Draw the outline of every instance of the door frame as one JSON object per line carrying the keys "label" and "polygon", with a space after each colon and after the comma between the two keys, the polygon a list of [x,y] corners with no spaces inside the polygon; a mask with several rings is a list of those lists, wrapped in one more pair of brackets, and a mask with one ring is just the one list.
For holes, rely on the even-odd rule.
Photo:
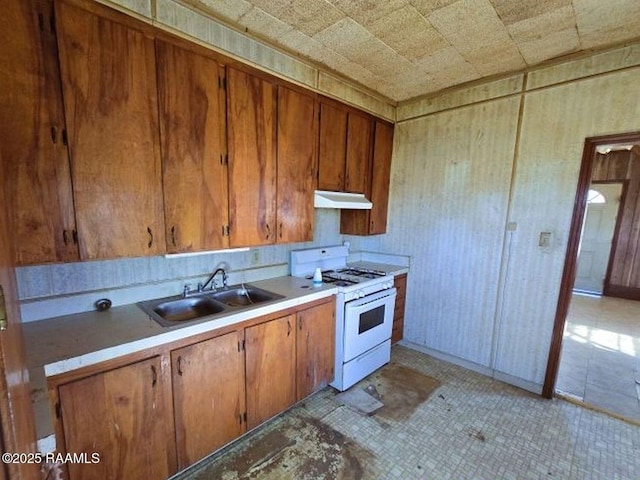
{"label": "door frame", "polygon": [[574,204],[572,220],[571,221],[563,271],[557,304],[556,312],[549,351],[546,372],[542,392],[542,396],[549,399],[553,397],[560,363],[560,358],[565,324],[576,274],[578,249],[587,202],[587,197],[593,171],[593,165],[597,147],[602,145],[640,142],[640,131],[602,136],[590,137],[585,139]]}

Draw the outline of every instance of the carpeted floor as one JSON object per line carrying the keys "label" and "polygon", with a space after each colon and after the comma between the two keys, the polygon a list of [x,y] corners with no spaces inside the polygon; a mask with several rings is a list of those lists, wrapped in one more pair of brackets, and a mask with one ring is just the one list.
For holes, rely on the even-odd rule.
{"label": "carpeted floor", "polygon": [[364,415],[336,401],[336,391],[330,388],[325,389],[246,435],[238,441],[175,477],[180,480],[287,479],[303,480],[418,479],[440,480],[487,479],[604,479],[637,480],[640,476],[640,427],[560,400],[545,400],[535,395],[404,347],[395,346],[392,351],[392,362],[353,388],[368,388],[386,405],[370,415]]}

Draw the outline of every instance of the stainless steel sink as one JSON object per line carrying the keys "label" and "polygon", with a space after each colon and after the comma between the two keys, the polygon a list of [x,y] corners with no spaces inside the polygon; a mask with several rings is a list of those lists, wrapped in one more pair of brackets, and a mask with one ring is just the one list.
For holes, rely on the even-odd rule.
{"label": "stainless steel sink", "polygon": [[140,302],[137,305],[154,320],[164,327],[172,327],[188,321],[193,321],[206,317],[235,312],[253,307],[255,305],[283,298],[285,298],[281,295],[249,285],[235,285],[215,291],[202,292],[188,297],[175,296]]}
{"label": "stainless steel sink", "polygon": [[198,297],[185,298],[161,303],[153,308],[153,311],[166,320],[174,322],[179,322],[191,320],[205,316],[222,312],[226,309],[221,305],[207,297],[202,296]]}
{"label": "stainless steel sink", "polygon": [[283,298],[284,296],[255,287],[247,285],[236,285],[222,289],[209,295],[212,298],[231,307],[245,307],[270,301]]}

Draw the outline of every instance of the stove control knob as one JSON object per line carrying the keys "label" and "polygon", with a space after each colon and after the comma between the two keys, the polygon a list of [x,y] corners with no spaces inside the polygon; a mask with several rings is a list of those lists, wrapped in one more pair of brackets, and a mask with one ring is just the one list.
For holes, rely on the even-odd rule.
{"label": "stove control knob", "polygon": [[357,292],[358,298],[363,298],[365,295],[366,294],[362,291],[359,291]]}
{"label": "stove control knob", "polygon": [[393,283],[392,282],[388,282],[386,285],[386,288],[390,288],[389,289],[393,287]]}

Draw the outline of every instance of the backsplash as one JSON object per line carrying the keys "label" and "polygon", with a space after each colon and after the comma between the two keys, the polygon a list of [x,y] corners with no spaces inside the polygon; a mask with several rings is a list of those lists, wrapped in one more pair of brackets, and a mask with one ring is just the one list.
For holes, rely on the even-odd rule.
{"label": "backsplash", "polygon": [[190,283],[194,287],[199,282],[203,282],[217,266],[223,266],[229,273],[229,283],[249,282],[289,274],[289,254],[291,250],[316,246],[341,244],[340,225],[340,211],[331,209],[315,209],[314,241],[309,242],[252,248],[247,251],[224,252],[183,257],[160,256],[23,267],[16,269],[23,321],[27,322],[94,309],[94,302],[100,298],[109,297],[115,306],[180,293],[184,284]]}

